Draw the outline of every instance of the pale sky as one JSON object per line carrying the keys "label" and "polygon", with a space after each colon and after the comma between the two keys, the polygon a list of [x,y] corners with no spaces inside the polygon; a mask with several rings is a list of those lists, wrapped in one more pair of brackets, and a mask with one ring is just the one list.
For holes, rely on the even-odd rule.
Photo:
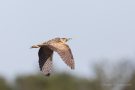
{"label": "pale sky", "polygon": [[1,43],[0,48],[0,74],[6,77],[13,77],[19,74],[24,74],[33,73],[38,71],[38,57],[37,55],[38,49],[29,49],[31,45],[39,43],[43,41],[57,37],[69,37],[74,38],[68,43],[72,50],[75,59],[76,65],[76,70],[72,71],[65,65],[59,56],[55,52],[54,57],[54,65],[55,71],[69,71],[69,72],[81,75],[88,75],[91,73],[90,64],[94,62],[94,60],[98,60],[103,58],[107,58],[111,60],[116,60],[122,58],[135,58],[135,0],[68,0],[66,1],[60,0],[6,0],[0,0],[0,39]]}

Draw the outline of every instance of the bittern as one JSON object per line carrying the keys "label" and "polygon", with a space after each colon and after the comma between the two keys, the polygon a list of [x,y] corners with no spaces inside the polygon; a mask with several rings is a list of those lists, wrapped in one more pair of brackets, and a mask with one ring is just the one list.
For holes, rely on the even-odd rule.
{"label": "bittern", "polygon": [[44,75],[49,76],[52,70],[52,65],[53,67],[52,63],[53,51],[57,52],[65,63],[72,69],[76,68],[75,67],[74,60],[71,50],[67,44],[65,43],[71,39],[72,38],[55,38],[46,42],[41,43],[41,44],[34,45],[30,48],[40,48],[38,53],[39,59],[39,65],[40,69],[43,73]]}

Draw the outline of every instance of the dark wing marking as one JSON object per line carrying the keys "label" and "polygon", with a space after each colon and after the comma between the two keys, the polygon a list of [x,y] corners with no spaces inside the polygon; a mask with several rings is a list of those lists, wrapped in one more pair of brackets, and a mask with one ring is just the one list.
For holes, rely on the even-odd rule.
{"label": "dark wing marking", "polygon": [[74,60],[71,50],[68,45],[67,45],[63,43],[53,43],[49,44],[49,46],[50,48],[58,53],[66,64],[70,67],[72,68],[70,69],[74,69],[75,67]]}
{"label": "dark wing marking", "polygon": [[52,67],[52,58],[53,52],[49,47],[45,46],[40,48],[38,53],[39,59],[39,65],[40,69],[43,73],[44,74],[47,76],[50,75]]}

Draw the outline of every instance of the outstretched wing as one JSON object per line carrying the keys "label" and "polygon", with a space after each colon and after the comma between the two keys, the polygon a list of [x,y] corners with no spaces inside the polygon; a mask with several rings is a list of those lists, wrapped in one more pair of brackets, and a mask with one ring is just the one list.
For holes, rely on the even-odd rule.
{"label": "outstretched wing", "polygon": [[68,45],[67,45],[63,43],[59,43],[61,42],[57,43],[53,43],[49,44],[49,46],[50,48],[58,53],[66,64],[70,67],[72,68],[70,69],[74,69],[75,67],[74,60],[71,50]]}
{"label": "outstretched wing", "polygon": [[53,52],[49,47],[45,46],[40,48],[38,53],[39,59],[39,65],[40,69],[43,73],[44,75],[49,76],[51,72],[52,68],[52,60]]}

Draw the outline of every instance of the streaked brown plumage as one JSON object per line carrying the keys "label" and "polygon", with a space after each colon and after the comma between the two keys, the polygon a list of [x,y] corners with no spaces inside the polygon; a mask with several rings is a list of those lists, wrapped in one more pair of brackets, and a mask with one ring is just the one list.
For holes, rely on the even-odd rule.
{"label": "streaked brown plumage", "polygon": [[51,72],[52,68],[52,63],[53,51],[57,52],[65,63],[72,69],[76,68],[75,67],[74,60],[71,50],[67,44],[65,43],[70,39],[64,38],[55,38],[53,39],[48,41],[37,45],[33,45],[32,48],[40,48],[38,53],[39,59],[39,65],[40,69],[43,73],[44,75],[49,76]]}

